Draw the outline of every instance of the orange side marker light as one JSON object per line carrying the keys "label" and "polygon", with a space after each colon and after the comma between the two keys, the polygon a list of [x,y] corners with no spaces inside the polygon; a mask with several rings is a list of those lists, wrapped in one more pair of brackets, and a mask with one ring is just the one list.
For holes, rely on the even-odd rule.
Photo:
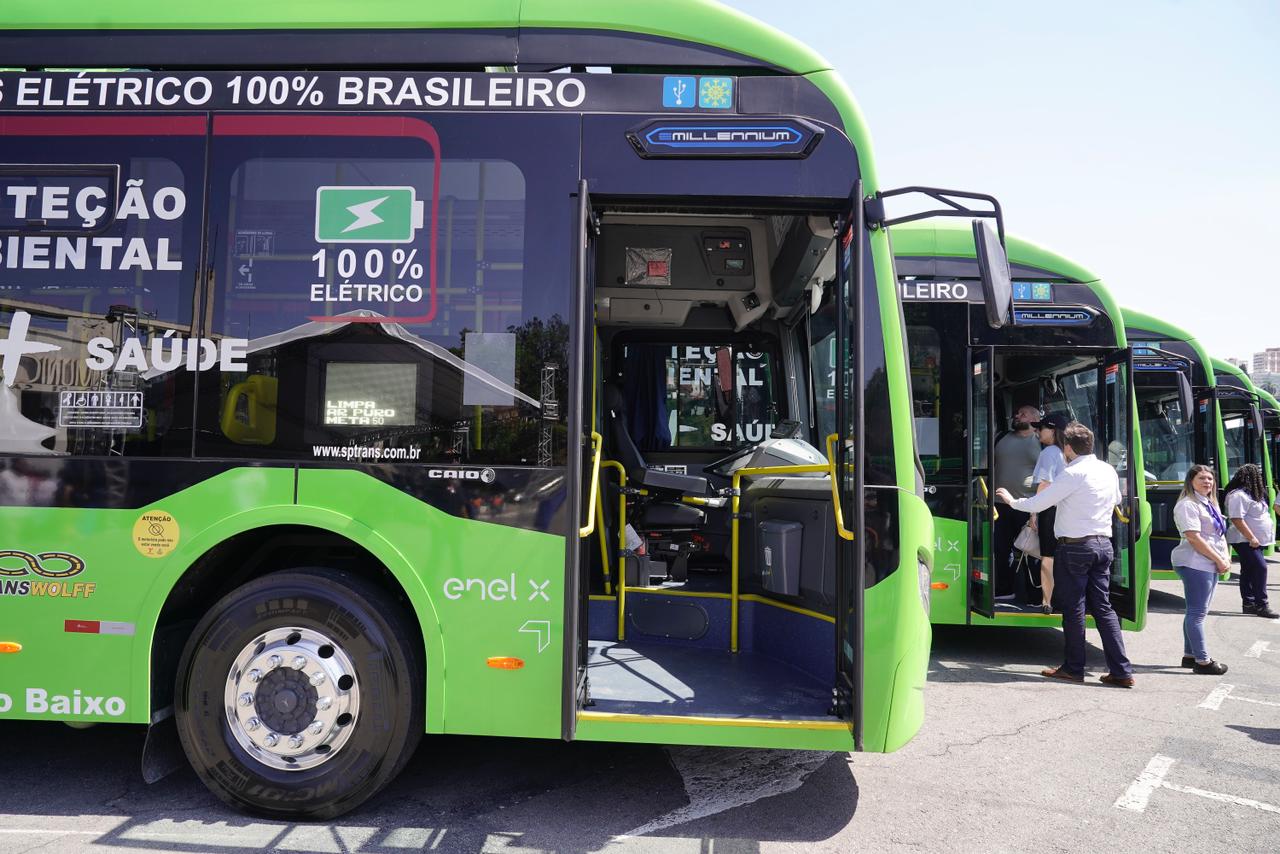
{"label": "orange side marker light", "polygon": [[506,656],[496,656],[487,658],[487,665],[491,668],[507,670],[515,670],[522,669],[525,664],[524,660],[516,657]]}
{"label": "orange side marker light", "polygon": [[19,642],[5,641],[0,643],[0,653],[8,653],[12,654],[21,652],[23,648]]}
{"label": "orange side marker light", "polygon": [[948,584],[944,582],[931,582],[931,589],[940,590],[945,590],[949,588]]}

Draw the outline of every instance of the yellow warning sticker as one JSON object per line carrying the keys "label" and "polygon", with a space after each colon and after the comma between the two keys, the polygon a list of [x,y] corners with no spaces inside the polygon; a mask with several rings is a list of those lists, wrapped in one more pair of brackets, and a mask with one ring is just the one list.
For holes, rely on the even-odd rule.
{"label": "yellow warning sticker", "polygon": [[142,555],[152,558],[162,558],[171,553],[177,546],[180,534],[179,525],[171,514],[159,509],[145,511],[135,523],[133,530],[134,545]]}

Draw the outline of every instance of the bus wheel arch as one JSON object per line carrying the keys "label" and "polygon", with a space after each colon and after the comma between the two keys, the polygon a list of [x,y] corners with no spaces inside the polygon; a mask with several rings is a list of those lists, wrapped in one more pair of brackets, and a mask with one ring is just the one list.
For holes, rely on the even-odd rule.
{"label": "bus wheel arch", "polygon": [[236,588],[264,576],[293,569],[320,567],[347,572],[382,589],[410,616],[409,624],[415,628],[409,639],[425,669],[430,658],[421,625],[406,587],[384,560],[353,539],[322,527],[303,524],[277,524],[240,531],[202,552],[172,585],[158,614],[149,656],[151,715],[174,704],[173,689],[180,656],[197,623],[214,603]]}

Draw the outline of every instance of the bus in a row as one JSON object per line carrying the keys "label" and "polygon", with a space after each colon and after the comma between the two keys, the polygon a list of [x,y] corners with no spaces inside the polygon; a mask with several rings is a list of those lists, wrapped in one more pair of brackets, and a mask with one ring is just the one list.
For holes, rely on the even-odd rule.
{"label": "bus in a row", "polygon": [[[912,377],[885,210],[866,127],[849,89],[826,61],[801,44],[711,1],[662,6],[529,0],[457,10],[411,2],[309,4],[306,16],[286,21],[266,4],[212,7],[71,1],[7,4],[0,21],[0,525],[0,719],[149,725],[148,750],[175,738],[208,788],[235,807],[281,818],[330,818],[361,804],[398,774],[424,733],[875,751],[898,749],[921,727],[933,583],[943,576],[914,441]],[[1086,275],[1022,261],[1089,323],[1055,327],[1081,354],[1052,348],[1037,356],[1061,384],[1037,390],[1046,405],[1088,412],[1103,434],[1125,441],[1129,384],[1123,330]],[[1030,383],[986,330],[1010,322],[1011,300],[998,206],[930,190],[925,201],[982,219],[967,232],[984,263],[962,271],[987,308],[943,305],[977,342],[962,358],[1013,383]],[[990,427],[1006,391],[996,384],[965,390]],[[992,612],[979,578],[948,611]],[[949,447],[980,478],[986,447]]]}
{"label": "bus in a row", "polygon": [[[1146,353],[1153,370],[1148,376],[1139,375],[1138,400],[1139,418],[1152,514],[1151,550],[1153,578],[1175,578],[1170,555],[1179,538],[1172,513],[1190,465],[1203,462],[1214,470],[1220,492],[1243,463],[1262,465],[1268,489],[1274,499],[1277,474],[1270,461],[1268,421],[1261,393],[1238,367],[1209,356],[1194,334],[1139,310],[1124,309],[1125,322],[1137,352]],[[1270,420],[1280,430],[1280,417]]]}
{"label": "bus in a row", "polygon": [[[890,229],[905,319],[916,439],[925,485],[925,499],[934,517],[936,544],[932,577],[932,619],[935,624],[1043,626],[1061,624],[1061,612],[1046,608],[1036,561],[1010,561],[1011,534],[1000,549],[999,516],[1010,509],[994,502],[996,444],[1012,432],[1015,413],[1024,407],[1083,423],[1095,432],[1099,454],[1119,470],[1124,498],[1113,519],[1115,556],[1109,596],[1125,629],[1140,630],[1145,622],[1150,564],[1145,477],[1134,393],[1141,400],[1149,357],[1130,349],[1122,313],[1101,278],[1081,265],[1025,240],[1010,235],[1006,245],[1013,283],[1014,323],[994,329],[985,321],[984,298],[973,242],[966,229],[914,222]],[[999,590],[1026,589],[1025,597],[996,596]],[[1016,587],[1003,573],[1028,573]]]}

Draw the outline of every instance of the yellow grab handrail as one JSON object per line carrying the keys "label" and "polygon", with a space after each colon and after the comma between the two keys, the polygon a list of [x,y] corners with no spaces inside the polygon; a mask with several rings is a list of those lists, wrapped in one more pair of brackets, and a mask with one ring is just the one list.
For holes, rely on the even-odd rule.
{"label": "yellow grab handrail", "polygon": [[[740,601],[739,580],[740,547],[739,545],[741,480],[742,476],[756,476],[782,474],[827,473],[835,481],[835,465],[829,458],[827,464],[789,465],[748,468],[739,469],[732,473],[731,527],[731,651],[736,653],[739,648],[739,605]],[[853,534],[844,530],[839,516],[837,514],[837,524],[843,538],[853,540]]]}
{"label": "yellow grab handrail", "polygon": [[992,517],[993,521],[998,520],[999,516],[995,503],[990,500],[990,493],[984,478],[980,476],[977,479],[983,493],[983,497],[992,505]]}
{"label": "yellow grab handrail", "polygon": [[1114,509],[1116,517],[1124,524],[1130,524],[1130,517],[1122,511],[1119,505],[1116,505]]}
{"label": "yellow grab handrail", "polygon": [[617,634],[620,641],[625,639],[625,580],[626,520],[626,495],[625,490],[627,479],[625,468],[619,461],[607,460],[601,462],[602,467],[616,469],[619,479],[619,510],[618,521],[619,539],[617,557],[618,561],[617,568]]}
{"label": "yellow grab handrail", "polygon": [[594,532],[596,523],[596,497],[599,492],[599,473],[600,469],[603,437],[598,433],[592,430],[591,435],[593,447],[592,475],[590,489],[590,497],[588,503],[588,522],[578,530],[580,538],[587,538]]}
{"label": "yellow grab handrail", "polygon": [[831,489],[837,533],[842,538],[851,542],[854,538],[854,533],[845,528],[843,514],[839,493],[839,488],[833,444],[838,438],[838,434],[834,433],[827,436],[826,441],[827,460],[831,478]]}

